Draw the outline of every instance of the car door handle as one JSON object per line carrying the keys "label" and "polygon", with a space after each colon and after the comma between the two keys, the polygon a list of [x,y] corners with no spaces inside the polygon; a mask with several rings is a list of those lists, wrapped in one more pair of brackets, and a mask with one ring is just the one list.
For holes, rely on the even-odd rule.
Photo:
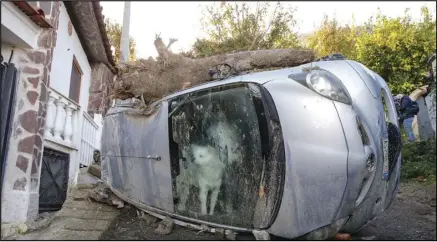
{"label": "car door handle", "polygon": [[159,161],[161,160],[161,157],[159,156],[153,156],[149,155],[145,158],[150,159],[151,159]]}

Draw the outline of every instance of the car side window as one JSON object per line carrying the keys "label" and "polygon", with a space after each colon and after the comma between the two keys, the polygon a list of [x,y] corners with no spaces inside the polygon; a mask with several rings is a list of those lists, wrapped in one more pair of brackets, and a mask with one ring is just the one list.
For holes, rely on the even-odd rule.
{"label": "car side window", "polygon": [[173,194],[175,201],[175,210],[177,214],[207,221],[235,226],[251,226],[258,199],[260,184],[262,180],[266,146],[262,144],[268,143],[266,118],[263,110],[260,90],[256,84],[241,83],[211,88],[180,96],[169,101],[170,155],[172,162]]}

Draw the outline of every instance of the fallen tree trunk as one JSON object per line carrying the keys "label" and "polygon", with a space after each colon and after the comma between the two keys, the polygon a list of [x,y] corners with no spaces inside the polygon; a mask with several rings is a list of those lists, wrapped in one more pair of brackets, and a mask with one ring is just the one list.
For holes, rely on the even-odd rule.
{"label": "fallen tree trunk", "polygon": [[230,54],[221,55],[198,59],[192,59],[173,53],[169,50],[170,45],[177,40],[171,39],[169,45],[165,46],[161,38],[158,35],[154,43],[159,55],[156,61],[150,57],[148,60],[142,59],[130,64],[126,64],[115,81],[111,98],[125,99],[135,97],[142,97],[146,106],[155,101],[169,94],[187,87],[214,80],[213,76],[210,75],[210,69],[220,64],[226,64],[234,68],[234,74],[257,69],[292,67],[311,62],[315,59],[315,55],[311,50],[305,49],[278,49],[247,51]]}

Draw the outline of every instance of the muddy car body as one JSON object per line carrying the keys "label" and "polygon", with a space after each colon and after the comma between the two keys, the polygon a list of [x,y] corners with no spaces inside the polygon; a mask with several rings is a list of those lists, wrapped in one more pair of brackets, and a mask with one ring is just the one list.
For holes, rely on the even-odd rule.
{"label": "muddy car body", "polygon": [[[118,196],[146,211],[171,217],[177,220],[236,231],[262,230],[274,235],[289,238],[326,239],[339,231],[354,232],[387,209],[394,198],[399,182],[401,158],[400,153],[401,144],[396,112],[389,88],[382,78],[359,63],[347,60],[315,62],[296,67],[242,75],[193,87],[168,96],[154,103],[154,112],[145,117],[129,106],[117,106],[110,109],[105,117],[102,144],[102,178]],[[201,214],[197,176],[186,170],[196,166],[189,144],[200,141],[215,148],[221,161],[225,163],[218,198],[213,215]],[[212,127],[218,127],[219,136],[209,131]],[[231,160],[233,152],[238,152],[239,159]]]}

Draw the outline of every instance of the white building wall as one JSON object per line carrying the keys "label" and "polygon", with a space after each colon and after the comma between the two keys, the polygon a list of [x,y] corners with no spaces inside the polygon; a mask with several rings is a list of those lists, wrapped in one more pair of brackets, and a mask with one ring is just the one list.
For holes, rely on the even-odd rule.
{"label": "white building wall", "polygon": [[14,44],[17,48],[29,48],[33,49],[37,48],[37,37],[39,33],[40,29],[37,25],[30,20],[26,15],[10,2],[2,1],[1,4],[1,21],[2,43]]}
{"label": "white building wall", "polygon": [[[89,63],[76,31],[73,25],[71,37],[68,32],[68,27],[70,19],[64,4],[61,4],[59,19],[59,25],[57,35],[57,41],[53,52],[53,56],[50,83],[50,87],[54,89],[67,98],[69,94],[72,67],[74,55],[80,67],[82,74],[80,93],[79,99],[80,113],[75,121],[73,138],[72,142],[76,149],[56,149],[71,154],[70,155],[69,183],[74,183],[74,178],[79,170],[79,155],[81,144],[81,140],[82,128],[84,120],[82,113],[87,112],[89,97],[89,89],[91,82],[91,67]],[[56,148],[57,144],[51,143],[46,145]]]}
{"label": "white building wall", "polygon": [[[42,87],[42,74],[46,64],[36,63],[29,61],[28,53],[34,46],[41,29],[35,25],[37,32],[35,39],[23,40],[15,31],[11,33],[3,31],[7,19],[8,26],[19,24],[10,31],[20,29],[18,33],[29,26],[22,23],[30,20],[23,12],[19,17],[23,17],[22,21],[9,20],[3,15],[4,3],[2,2],[2,36],[1,51],[4,61],[8,61],[13,48],[9,40],[21,39],[12,43],[15,48],[11,62],[16,64],[19,74],[19,81],[17,89],[17,97],[23,97],[22,101],[17,99],[18,106],[15,111],[13,128],[9,145],[14,149],[9,149],[5,171],[5,177],[2,189],[1,205],[2,222],[11,222],[24,221],[34,218],[38,212],[39,184],[31,180],[32,154],[18,150],[19,143],[22,138],[31,135],[28,131],[24,130],[19,133],[15,131],[19,125],[18,117],[26,111],[31,111],[39,107],[37,103],[32,105],[25,96],[30,89],[41,93]],[[84,121],[83,112],[87,112],[91,77],[91,67],[73,25],[71,37],[68,33],[68,26],[70,19],[63,3],[60,2],[59,24],[57,29],[56,44],[53,50],[53,56],[51,61],[50,82],[50,87],[68,98],[73,58],[74,54],[82,72],[82,77],[79,103],[80,107],[80,113],[74,121],[73,145],[68,146],[46,139],[42,139],[42,146],[52,148],[70,154],[70,167],[69,178],[70,184],[74,182],[79,166],[79,154],[81,141],[82,125]],[[14,182],[24,176],[27,178],[26,184],[26,190],[13,190]],[[19,155],[29,160],[28,167],[25,172],[15,165]],[[29,67],[38,69],[40,74],[21,74],[22,68]],[[37,88],[33,87],[26,77],[38,76],[40,81]],[[45,47],[41,50],[46,53]],[[4,33],[8,34],[6,39]]]}
{"label": "white building wall", "polygon": [[61,6],[59,20],[59,27],[58,29],[56,46],[54,49],[50,82],[50,87],[56,90],[68,98],[73,58],[74,54],[83,73],[82,77],[79,104],[83,112],[87,111],[89,92],[89,88],[91,81],[91,68],[86,55],[75,30],[73,25],[72,35],[69,37],[68,30],[68,25],[70,18],[63,3]]}

